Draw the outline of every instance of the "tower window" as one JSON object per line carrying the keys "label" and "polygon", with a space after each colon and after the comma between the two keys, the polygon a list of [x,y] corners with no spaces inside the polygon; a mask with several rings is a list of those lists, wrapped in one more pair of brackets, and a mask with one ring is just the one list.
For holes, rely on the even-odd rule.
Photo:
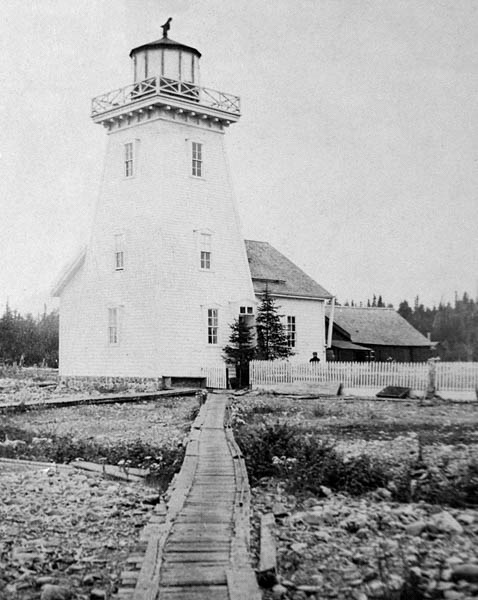
{"label": "tower window", "polygon": [[108,341],[110,345],[116,345],[119,343],[118,326],[118,308],[108,308]]}
{"label": "tower window", "polygon": [[115,238],[115,271],[124,270],[124,234],[118,234],[114,236]]}
{"label": "tower window", "polygon": [[286,329],[287,343],[288,347],[293,348],[296,346],[296,316],[287,316],[287,324]]}
{"label": "tower window", "polygon": [[200,236],[200,268],[204,270],[211,270],[211,258],[212,254],[211,249],[211,234],[201,233]]}
{"label": "tower window", "polygon": [[218,344],[218,309],[208,309],[208,344]]}
{"label": "tower window", "polygon": [[203,144],[196,142],[192,142],[192,175],[196,177],[203,177],[203,152],[202,148]]}
{"label": "tower window", "polygon": [[124,177],[133,177],[134,173],[134,146],[133,142],[129,142],[124,145]]}

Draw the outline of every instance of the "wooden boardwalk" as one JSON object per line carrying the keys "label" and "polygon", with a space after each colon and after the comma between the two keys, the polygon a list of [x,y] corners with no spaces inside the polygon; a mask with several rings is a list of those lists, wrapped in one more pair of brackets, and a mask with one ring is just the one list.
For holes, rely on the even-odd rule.
{"label": "wooden boardwalk", "polygon": [[214,395],[207,400],[193,426],[182,468],[173,485],[166,505],[159,505],[143,536],[144,555],[131,558],[133,569],[125,572],[117,598],[136,600],[259,600],[261,596],[249,558],[249,488],[244,462],[230,429],[225,422],[227,414],[227,397]]}
{"label": "wooden boardwalk", "polygon": [[198,388],[176,388],[169,390],[159,390],[155,392],[131,392],[78,396],[60,396],[54,397],[44,400],[37,400],[22,402],[5,402],[0,405],[0,413],[18,409],[36,409],[59,408],[93,404],[102,404],[131,403],[144,401],[157,400],[164,398],[183,396],[190,396],[196,394]]}

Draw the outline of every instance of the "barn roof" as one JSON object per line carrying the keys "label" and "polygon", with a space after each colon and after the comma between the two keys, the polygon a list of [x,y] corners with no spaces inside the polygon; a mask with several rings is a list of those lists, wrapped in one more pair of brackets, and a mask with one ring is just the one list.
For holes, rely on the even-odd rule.
{"label": "barn roof", "polygon": [[[430,347],[431,342],[392,308],[360,307],[352,307],[336,306],[334,313],[334,322],[349,334],[352,342],[360,344],[371,345],[398,346],[415,346]],[[328,314],[330,314],[330,307],[326,307]]]}
{"label": "barn roof", "polygon": [[333,296],[310,277],[296,265],[267,242],[245,240],[246,248],[255,294],[263,293],[266,287],[272,295],[309,298],[329,299]]}

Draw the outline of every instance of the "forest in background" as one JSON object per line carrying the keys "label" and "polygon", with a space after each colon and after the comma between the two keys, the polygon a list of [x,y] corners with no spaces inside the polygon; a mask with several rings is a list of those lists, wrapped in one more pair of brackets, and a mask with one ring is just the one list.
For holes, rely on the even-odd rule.
{"label": "forest in background", "polygon": [[398,308],[398,312],[402,316],[418,330],[425,335],[430,333],[432,341],[439,342],[437,349],[438,356],[445,361],[478,361],[478,300],[474,300],[465,292],[460,299],[456,293],[454,303],[440,304],[432,308],[426,307],[420,302],[418,295],[415,299],[413,306],[409,305],[407,301],[402,301]]}
{"label": "forest in background", "polygon": [[4,313],[0,319],[0,363],[7,365],[17,364],[26,366],[39,365],[54,367],[58,367],[59,319],[58,309],[47,313],[46,306],[43,313],[35,318],[31,313],[23,316],[7,304]]}
{"label": "forest in background", "polygon": [[[466,291],[461,298],[455,293],[454,303],[441,303],[437,306],[426,307],[420,300],[418,295],[411,306],[406,299],[400,302],[397,312],[419,331],[426,336],[430,335],[432,342],[438,342],[436,353],[444,361],[478,361],[478,299],[474,300]],[[384,302],[381,295],[374,294],[372,299],[365,302],[346,301],[343,306],[368,307],[384,307],[395,308],[392,304]]]}

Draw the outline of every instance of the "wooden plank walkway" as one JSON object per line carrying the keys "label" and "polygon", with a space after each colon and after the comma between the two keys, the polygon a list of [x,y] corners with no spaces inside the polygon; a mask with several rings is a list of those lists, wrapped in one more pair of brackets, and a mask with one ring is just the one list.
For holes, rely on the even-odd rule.
{"label": "wooden plank walkway", "polygon": [[259,600],[261,596],[249,558],[249,489],[245,465],[230,428],[225,423],[227,400],[226,396],[214,395],[207,400],[193,426],[182,468],[171,488],[167,504],[159,505],[143,536],[145,545],[143,558],[136,562],[137,571],[123,572],[122,585],[116,597],[126,600]]}
{"label": "wooden plank walkway", "polygon": [[129,392],[84,396],[60,396],[51,398],[44,400],[37,400],[21,402],[7,402],[0,404],[0,412],[20,409],[33,409],[56,408],[95,404],[131,403],[144,401],[157,400],[165,398],[195,395],[199,388],[175,388],[170,390],[160,390],[153,392]]}

